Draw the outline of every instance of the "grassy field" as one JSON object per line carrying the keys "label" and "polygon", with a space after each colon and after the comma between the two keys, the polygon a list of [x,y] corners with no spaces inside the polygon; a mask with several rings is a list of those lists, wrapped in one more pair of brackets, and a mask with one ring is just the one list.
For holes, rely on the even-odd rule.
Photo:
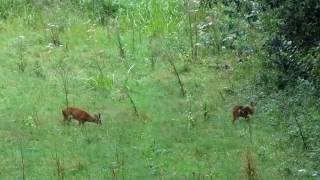
{"label": "grassy field", "polygon": [[[261,69],[259,51],[263,41],[263,34],[240,19],[233,19],[223,14],[223,5],[219,5],[210,12],[214,26],[210,32],[219,42],[223,42],[223,24],[231,21],[234,27],[243,31],[246,35],[236,41],[237,48],[247,43],[254,48],[253,52],[242,56],[243,62],[239,64],[239,57],[236,52],[216,43],[207,48],[199,42],[198,54],[196,59],[190,55],[188,16],[180,3],[173,1],[125,1],[121,3],[126,7],[117,11],[115,18],[107,16],[105,24],[98,23],[91,19],[91,14],[70,5],[57,3],[46,8],[36,8],[21,15],[0,19],[0,138],[0,179],[248,179],[248,171],[255,173],[259,179],[295,179],[306,178],[293,173],[286,173],[286,160],[291,159],[302,160],[306,157],[287,147],[283,140],[285,136],[278,126],[268,122],[269,114],[261,108],[257,93],[251,87]],[[81,127],[74,121],[70,123],[63,123],[61,111],[66,105],[65,96],[67,91],[69,105],[83,108],[92,114],[102,112],[102,127],[90,122]],[[247,104],[251,101],[258,102],[256,114],[251,118],[251,124],[241,121],[231,125],[231,111],[233,106],[239,104]],[[182,95],[176,75],[170,62],[174,63],[186,91],[186,96]],[[201,25],[208,14],[203,12],[195,16],[192,26]]]}

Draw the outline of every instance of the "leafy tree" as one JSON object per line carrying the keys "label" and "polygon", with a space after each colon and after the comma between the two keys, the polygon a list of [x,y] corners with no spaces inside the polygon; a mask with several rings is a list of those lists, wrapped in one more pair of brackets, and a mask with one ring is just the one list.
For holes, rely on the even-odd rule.
{"label": "leafy tree", "polygon": [[[277,0],[269,1],[264,0],[263,4],[266,9],[270,10],[266,18],[268,22],[275,22],[272,24],[269,23],[265,25],[277,26],[271,31],[271,35],[266,44],[266,48],[269,56],[267,63],[270,67],[277,69],[280,73],[278,79],[278,87],[283,88],[290,84],[295,84],[299,78],[311,81],[315,86],[319,86],[320,64],[319,60],[320,54],[320,1],[316,0],[289,0],[281,1]],[[274,27],[266,27],[271,29]]]}

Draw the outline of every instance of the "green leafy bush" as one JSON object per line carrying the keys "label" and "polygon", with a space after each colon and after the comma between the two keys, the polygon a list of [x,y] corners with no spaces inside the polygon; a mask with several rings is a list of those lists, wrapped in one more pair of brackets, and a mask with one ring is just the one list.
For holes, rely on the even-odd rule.
{"label": "green leafy bush", "polygon": [[[295,84],[297,79],[300,78],[309,80],[318,86],[319,82],[319,64],[320,50],[319,52],[320,44],[320,22],[319,18],[320,8],[320,2],[315,0],[307,0],[303,1],[296,0],[292,1],[287,1],[284,3],[277,2],[269,3],[265,2],[264,6],[271,8],[271,13],[269,13],[266,21],[272,22],[270,19],[275,19],[273,24],[266,24],[271,31],[271,35],[265,46],[268,52],[269,56],[267,63],[270,67],[275,68],[280,72],[279,77],[279,88],[283,88],[290,84]],[[271,26],[275,26],[277,28],[269,27]]]}
{"label": "green leafy bush", "polygon": [[116,17],[117,14],[120,9],[125,7],[118,3],[110,0],[86,0],[88,1],[75,2],[83,9],[88,13],[90,18],[96,22],[97,22],[101,24],[105,24],[108,22],[108,18],[111,17]]}

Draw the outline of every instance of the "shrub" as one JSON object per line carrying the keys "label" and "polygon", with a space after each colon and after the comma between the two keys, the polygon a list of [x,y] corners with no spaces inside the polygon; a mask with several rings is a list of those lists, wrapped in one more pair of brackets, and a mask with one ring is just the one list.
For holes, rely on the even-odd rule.
{"label": "shrub", "polygon": [[114,2],[110,0],[92,0],[90,1],[86,1],[78,2],[81,8],[87,11],[88,14],[89,12],[89,17],[93,20],[101,24],[105,24],[108,22],[108,18],[111,17],[116,17],[117,14],[120,9],[121,8],[125,8],[119,4]]}
{"label": "shrub", "polygon": [[272,11],[268,14],[265,22],[275,22],[272,24],[265,24],[268,26],[276,26],[276,28],[272,27],[268,27],[271,32],[271,36],[265,45],[269,57],[266,63],[268,66],[276,69],[280,72],[279,77],[279,87],[285,87],[290,84],[295,84],[297,79],[300,78],[312,81],[315,85],[319,85],[319,64],[320,50],[319,52],[320,44],[320,21],[319,17],[320,11],[320,2],[316,0],[306,0],[302,1],[296,0],[290,1],[288,0],[282,3],[277,1],[267,2],[263,4]]}

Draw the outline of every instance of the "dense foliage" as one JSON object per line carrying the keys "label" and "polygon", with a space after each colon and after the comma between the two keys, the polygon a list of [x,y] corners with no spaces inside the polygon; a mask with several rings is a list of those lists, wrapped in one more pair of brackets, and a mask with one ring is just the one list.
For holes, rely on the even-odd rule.
{"label": "dense foliage", "polygon": [[288,85],[293,83],[297,83],[299,78],[313,82],[315,87],[319,88],[320,62],[320,1],[314,0],[306,0],[302,1],[298,0],[289,0],[287,1],[265,1],[264,3],[267,9],[269,9],[268,15],[266,15],[267,20],[266,27],[270,32],[270,37],[266,44],[269,55],[267,63],[271,67],[276,68],[279,72],[278,87],[283,88]]}

